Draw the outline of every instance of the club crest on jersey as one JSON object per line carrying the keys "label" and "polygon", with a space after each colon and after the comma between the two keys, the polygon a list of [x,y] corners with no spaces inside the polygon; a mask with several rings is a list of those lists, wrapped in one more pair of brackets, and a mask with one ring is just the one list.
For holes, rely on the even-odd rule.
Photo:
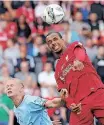
{"label": "club crest on jersey", "polygon": [[68,55],[65,57],[66,59],[67,62],[69,60]]}

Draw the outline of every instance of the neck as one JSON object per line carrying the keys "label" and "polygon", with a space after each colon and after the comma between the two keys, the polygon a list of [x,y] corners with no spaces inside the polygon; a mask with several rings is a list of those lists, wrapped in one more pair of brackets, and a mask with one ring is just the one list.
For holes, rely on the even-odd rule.
{"label": "neck", "polygon": [[67,47],[65,46],[64,45],[63,49],[58,52],[55,53],[59,56],[63,53],[65,52],[63,51],[65,51]]}
{"label": "neck", "polygon": [[13,102],[16,107],[17,107],[21,104],[22,100],[23,102],[24,94],[20,95],[22,96],[18,95],[14,97],[12,97]]}
{"label": "neck", "polygon": [[66,49],[68,47],[64,46],[62,52],[63,53]]}

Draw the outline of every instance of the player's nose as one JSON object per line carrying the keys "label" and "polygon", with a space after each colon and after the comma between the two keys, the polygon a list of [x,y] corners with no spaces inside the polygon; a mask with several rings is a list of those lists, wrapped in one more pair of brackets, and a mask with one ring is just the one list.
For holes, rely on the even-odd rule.
{"label": "player's nose", "polygon": [[7,89],[8,91],[12,89],[10,88],[9,86]]}
{"label": "player's nose", "polygon": [[52,42],[52,46],[54,46],[54,42]]}
{"label": "player's nose", "polygon": [[53,46],[55,47],[56,44],[53,40],[52,45]]}

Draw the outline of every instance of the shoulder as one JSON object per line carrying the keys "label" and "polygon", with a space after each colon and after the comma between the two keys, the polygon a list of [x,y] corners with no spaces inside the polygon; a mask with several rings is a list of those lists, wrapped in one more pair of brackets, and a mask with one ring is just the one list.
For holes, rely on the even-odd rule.
{"label": "shoulder", "polygon": [[32,102],[33,100],[37,100],[38,98],[38,96],[34,96],[27,94],[26,94],[24,98],[24,101],[28,102]]}
{"label": "shoulder", "polygon": [[36,96],[33,96],[26,94],[23,100],[24,103],[28,104],[35,101],[37,99]]}
{"label": "shoulder", "polygon": [[26,98],[25,96],[27,104],[33,104],[33,103],[37,105],[42,105],[40,106],[44,105],[44,104],[47,100],[37,96],[26,95]]}
{"label": "shoulder", "polygon": [[79,46],[83,46],[83,44],[81,42],[77,41],[74,42],[68,45],[70,46],[67,47],[74,47]]}
{"label": "shoulder", "polygon": [[68,50],[72,50],[72,51],[77,47],[81,47],[79,48],[85,49],[82,43],[77,41],[74,42],[70,44],[69,43]]}

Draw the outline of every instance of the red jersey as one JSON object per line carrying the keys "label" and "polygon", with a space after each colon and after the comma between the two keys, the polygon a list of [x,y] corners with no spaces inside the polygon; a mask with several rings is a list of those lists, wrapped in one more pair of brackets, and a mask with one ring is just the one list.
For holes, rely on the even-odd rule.
{"label": "red jersey", "polygon": [[85,57],[83,61],[84,66],[83,70],[79,71],[74,71],[72,70],[73,62],[75,61],[76,57],[74,51],[76,47],[80,47],[80,48],[84,49],[84,48],[81,43],[77,42],[73,42],[75,43],[70,44],[68,48],[66,50],[60,57],[60,58],[57,63],[56,67],[55,76],[58,86],[58,90],[63,89],[61,88],[65,88],[67,89],[69,93],[69,97],[67,99],[67,106],[69,107],[72,102],[77,103],[83,99],[91,93],[95,91],[99,88],[104,88],[104,86],[101,81],[98,75],[92,65],[86,53],[85,52]]}
{"label": "red jersey", "polygon": [[15,22],[9,22],[7,25],[6,29],[5,27],[5,31],[6,33],[8,38],[14,38],[15,35],[17,31],[17,26]]}
{"label": "red jersey", "polygon": [[35,18],[34,13],[34,9],[30,8],[27,8],[24,6],[21,7],[16,10],[16,16],[19,17],[22,15],[24,15],[26,17],[26,21],[29,25],[29,23],[34,21]]}
{"label": "red jersey", "polygon": [[7,47],[7,42],[8,38],[6,32],[5,31],[1,31],[0,34],[0,47],[1,45],[3,49],[6,49]]}

